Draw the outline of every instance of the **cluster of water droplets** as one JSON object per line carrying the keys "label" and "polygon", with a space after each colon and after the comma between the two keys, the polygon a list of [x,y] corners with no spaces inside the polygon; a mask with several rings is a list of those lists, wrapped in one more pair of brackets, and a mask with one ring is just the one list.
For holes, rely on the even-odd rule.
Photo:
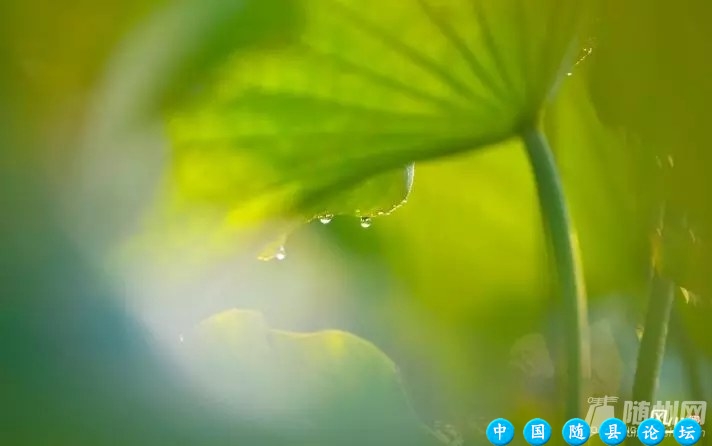
{"label": "cluster of water droplets", "polygon": [[[371,227],[373,223],[373,219],[377,217],[387,216],[406,203],[411,189],[414,173],[414,164],[411,163],[405,167],[405,179],[407,184],[405,186],[405,196],[398,202],[387,207],[375,208],[374,206],[364,209],[359,208],[353,209],[348,209],[347,213],[358,217],[360,227],[366,229]],[[287,255],[284,245],[280,244],[275,250],[276,243],[271,245],[268,251],[262,255],[257,257],[261,260],[267,261],[275,259],[279,261],[286,259]],[[320,212],[310,218],[309,221],[318,220],[321,224],[326,225],[330,224],[333,220],[335,216],[335,210],[322,209]]]}
{"label": "cluster of water droplets", "polygon": [[[363,228],[369,228],[372,224],[372,217],[368,216],[361,216],[360,219],[360,226]],[[333,220],[334,216],[333,214],[324,214],[317,217],[320,222],[325,225],[329,224]],[[378,214],[381,215],[381,213]]]}
{"label": "cluster of water droplets", "polygon": [[[265,256],[260,256],[259,258],[266,261],[274,259],[281,261],[286,259],[287,255],[284,245],[280,245],[277,249],[273,254]],[[371,227],[373,220],[372,216],[360,216],[360,226],[365,229]],[[318,216],[317,218],[321,224],[326,225],[332,222],[334,215],[327,213]],[[380,212],[376,215],[387,215],[383,212]]]}

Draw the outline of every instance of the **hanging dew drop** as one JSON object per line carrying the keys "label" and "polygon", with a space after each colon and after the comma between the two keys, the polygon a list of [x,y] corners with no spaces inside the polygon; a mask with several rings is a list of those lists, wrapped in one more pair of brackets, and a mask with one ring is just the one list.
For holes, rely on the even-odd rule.
{"label": "hanging dew drop", "polygon": [[361,227],[364,228],[368,228],[370,227],[372,223],[372,219],[369,217],[361,217],[360,224]]}
{"label": "hanging dew drop", "polygon": [[330,223],[332,221],[333,217],[333,215],[331,214],[326,214],[322,216],[319,219],[320,222],[325,225]]}
{"label": "hanging dew drop", "polygon": [[284,246],[286,242],[286,235],[282,235],[277,239],[266,245],[258,255],[257,258],[262,261],[271,261],[275,259],[280,260],[284,260],[286,257],[286,252]]}

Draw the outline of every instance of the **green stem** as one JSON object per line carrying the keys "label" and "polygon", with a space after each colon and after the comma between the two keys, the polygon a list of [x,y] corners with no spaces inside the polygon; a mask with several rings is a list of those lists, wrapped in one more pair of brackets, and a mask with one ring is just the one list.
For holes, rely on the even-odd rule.
{"label": "green stem", "polygon": [[582,401],[582,387],[590,376],[590,355],[588,333],[587,307],[584,282],[578,248],[568,211],[562,185],[553,155],[544,135],[534,126],[526,129],[522,134],[537,186],[540,208],[546,229],[550,237],[557,277],[563,302],[566,337],[566,418],[580,417],[580,409]]}
{"label": "green stem", "polygon": [[669,322],[675,294],[675,288],[673,282],[661,276],[655,272],[652,279],[651,288],[643,334],[639,350],[633,389],[633,397],[635,401],[653,401],[658,384],[666,344]]}

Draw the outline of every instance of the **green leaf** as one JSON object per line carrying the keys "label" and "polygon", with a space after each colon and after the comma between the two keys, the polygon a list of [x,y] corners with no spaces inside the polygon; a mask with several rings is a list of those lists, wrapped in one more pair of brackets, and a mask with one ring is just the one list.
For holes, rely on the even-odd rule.
{"label": "green leaf", "polygon": [[[389,171],[370,177],[355,187],[343,190],[336,193],[326,193],[318,200],[313,200],[313,207],[302,210],[308,219],[319,218],[322,223],[328,224],[335,215],[355,215],[361,218],[361,226],[365,228],[369,227],[373,217],[388,215],[394,211],[406,202],[412,188],[414,176],[414,164],[411,165],[402,170]],[[258,257],[262,260],[271,260],[285,255],[284,248],[289,234],[288,230],[266,247]],[[293,224],[292,228],[296,228],[297,224]]]}
{"label": "green leaf", "polygon": [[294,436],[307,435],[319,444],[339,439],[338,444],[389,444],[437,444],[435,438],[416,416],[401,385],[396,367],[388,357],[372,344],[352,334],[333,330],[311,333],[296,333],[269,329],[260,313],[243,310],[229,310],[210,317],[199,324],[192,334],[186,336],[182,345],[186,365],[202,400],[208,402],[205,410],[220,410],[220,416],[234,417],[236,423],[248,420],[256,426],[271,426],[274,431],[290,431]]}
{"label": "green leaf", "polygon": [[[241,52],[223,67],[219,80],[188,106],[173,110],[167,118],[174,153],[175,194],[190,203],[206,203],[232,211],[231,221],[237,223],[279,217],[314,218],[314,210],[323,210],[330,195],[358,186],[371,176],[401,168],[411,162],[439,157],[487,146],[516,135],[523,126],[535,120],[543,102],[554,88],[575,45],[579,24],[586,7],[582,2],[503,0],[437,2],[428,0],[400,2],[318,0],[297,3],[302,21],[298,37],[270,47]],[[382,191],[364,192],[364,201],[370,201]],[[403,174],[393,173],[396,189]]]}

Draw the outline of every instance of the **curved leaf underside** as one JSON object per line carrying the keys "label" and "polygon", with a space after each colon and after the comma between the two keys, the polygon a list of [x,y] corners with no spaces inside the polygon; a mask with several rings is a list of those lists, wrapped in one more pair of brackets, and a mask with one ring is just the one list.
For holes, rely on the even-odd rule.
{"label": "curved leaf underside", "polygon": [[322,213],[365,213],[391,210],[404,196],[380,197],[380,188],[364,188],[342,207],[337,192],[357,189],[364,179],[382,173],[403,190],[403,171],[389,172],[418,160],[429,159],[486,146],[517,134],[524,125],[531,125],[548,94],[553,89],[576,39],[584,2],[569,0],[391,1],[311,0],[289,3],[300,12],[300,30],[296,38],[269,42],[241,51],[222,67],[216,81],[186,106],[169,111],[168,126],[175,152],[174,178],[181,201],[209,203],[233,210],[233,222],[287,216],[310,219]]}

